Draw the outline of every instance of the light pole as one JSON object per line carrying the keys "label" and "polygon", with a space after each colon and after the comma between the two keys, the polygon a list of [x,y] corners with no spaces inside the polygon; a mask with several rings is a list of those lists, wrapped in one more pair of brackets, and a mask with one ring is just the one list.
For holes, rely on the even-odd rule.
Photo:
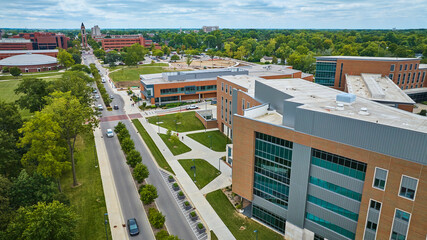
{"label": "light pole", "polygon": [[192,159],[193,163],[193,167],[192,167],[194,170],[194,181],[196,184],[196,170],[195,159]]}
{"label": "light pole", "polygon": [[107,215],[108,217],[108,213],[105,213],[104,216],[104,222],[105,226],[106,238],[108,240],[108,233],[107,228],[108,220]]}
{"label": "light pole", "polygon": [[177,134],[177,120],[174,120],[175,124],[175,131]]}
{"label": "light pole", "polygon": [[220,167],[221,157],[219,159],[219,170],[220,172]]}
{"label": "light pole", "polygon": [[159,123],[160,125],[159,120],[159,116],[157,116],[157,121],[158,129],[158,133],[160,133],[160,126]]}
{"label": "light pole", "polygon": [[210,135],[207,137],[210,138],[210,149],[212,149],[212,136]]}
{"label": "light pole", "polygon": [[258,230],[254,230],[254,232],[256,235],[256,240],[258,239]]}

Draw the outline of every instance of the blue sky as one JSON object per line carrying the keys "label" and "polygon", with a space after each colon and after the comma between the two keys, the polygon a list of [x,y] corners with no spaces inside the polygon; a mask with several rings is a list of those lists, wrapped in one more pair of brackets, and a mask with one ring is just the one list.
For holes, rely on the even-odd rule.
{"label": "blue sky", "polygon": [[82,21],[89,28],[96,24],[103,28],[200,28],[204,25],[217,25],[223,28],[312,28],[330,29],[343,28],[349,29],[360,28],[366,29],[379,28],[386,29],[427,28],[427,0],[279,0],[120,0],[0,0],[0,28],[79,28]]}

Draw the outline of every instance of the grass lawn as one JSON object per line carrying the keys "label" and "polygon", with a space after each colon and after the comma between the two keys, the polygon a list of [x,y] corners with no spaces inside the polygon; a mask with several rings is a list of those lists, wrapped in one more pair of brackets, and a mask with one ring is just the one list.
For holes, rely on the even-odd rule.
{"label": "grass lawn", "polygon": [[186,145],[180,141],[178,140],[179,141],[175,144],[171,141],[169,139],[167,135],[165,134],[159,134],[162,139],[173,154],[173,155],[177,155],[185,153],[191,151],[191,148],[190,148]]}
{"label": "grass lawn", "polygon": [[172,169],[158,148],[154,142],[151,137],[139,121],[138,119],[133,119],[132,121],[135,126],[154,157],[159,166],[164,169],[174,174],[173,170]]}
{"label": "grass lawn", "polygon": [[[168,72],[168,70],[165,70],[163,65],[156,65],[158,64],[153,65],[149,64],[151,65],[142,65],[135,67],[129,67],[123,68],[120,70],[110,73],[109,75],[115,82],[122,81],[139,81],[139,75],[144,74],[152,74],[157,73]],[[166,66],[168,66],[167,63]]]}
{"label": "grass lawn", "polygon": [[[71,170],[65,174],[61,179],[61,183],[65,194],[67,195],[71,202],[71,206],[79,216],[79,220],[77,228],[77,234],[76,239],[97,239],[101,240],[106,238],[104,220],[104,213],[107,213],[99,168],[94,168],[98,163],[95,149],[94,138],[92,132],[90,132],[78,138],[76,142],[76,176],[80,186],[73,188],[72,183],[73,179]],[[108,225],[109,239],[111,239],[110,227]]]}
{"label": "grass lawn", "polygon": [[[8,81],[0,81],[0,100],[3,100],[7,102],[12,102],[16,101],[19,97],[19,95],[15,94],[14,90],[15,90],[20,82],[20,80],[12,80]],[[20,112],[23,119],[27,119],[33,115],[34,114],[30,113],[28,109],[22,109],[18,108]]]}
{"label": "grass lawn", "polygon": [[[193,111],[189,111],[191,112],[184,112],[172,114],[169,114],[161,116],[156,116],[148,118],[148,121],[152,124],[156,124],[157,126],[157,121],[162,122],[159,125],[164,128],[169,129],[172,131],[185,132],[197,130],[203,130],[204,126],[200,120],[195,116],[195,112]],[[176,122],[180,123],[182,124],[176,124],[175,126],[175,121],[177,117],[180,113],[181,114],[182,118]]]}
{"label": "grass lawn", "polygon": [[213,240],[218,240],[218,239],[214,232],[212,230],[210,231],[211,237],[210,239]]}
{"label": "grass lawn", "polygon": [[[202,159],[195,159],[196,173],[196,183],[195,183],[199,189],[201,189],[218,176],[220,175],[220,171],[218,170],[214,167],[208,162]],[[180,159],[182,160],[178,160],[178,161],[182,166],[190,177],[194,180],[194,170],[190,167],[194,165],[192,159]]]}
{"label": "grass lawn", "polygon": [[[228,228],[232,233],[236,239],[244,239],[248,240],[255,239],[255,235],[254,230],[258,230],[258,239],[279,240],[283,240],[283,236],[256,222],[250,219],[246,219],[238,214],[232,205],[227,198],[227,197],[221,190],[217,190],[206,195],[206,198],[210,204]],[[246,228],[243,230],[239,230],[242,226]]]}
{"label": "grass lawn", "polygon": [[232,143],[230,139],[229,139],[222,133],[218,130],[215,131],[210,131],[198,133],[188,134],[187,136],[204,145],[209,148],[211,147],[211,137],[212,139],[212,150],[219,152],[223,152],[226,151],[226,144]]}

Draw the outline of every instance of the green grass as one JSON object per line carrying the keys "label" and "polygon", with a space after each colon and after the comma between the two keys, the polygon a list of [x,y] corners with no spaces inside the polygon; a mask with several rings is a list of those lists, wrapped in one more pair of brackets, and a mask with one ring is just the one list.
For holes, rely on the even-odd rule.
{"label": "green grass", "polygon": [[[196,183],[195,183],[198,188],[201,189],[218,176],[220,175],[220,171],[218,170],[214,167],[208,162],[202,159],[195,159],[196,173]],[[192,159],[180,159],[182,160],[178,160],[178,161],[182,166],[190,177],[194,180],[194,170],[190,168],[194,165]]]}
{"label": "green grass", "polygon": [[[152,124],[157,124],[158,121],[163,123],[159,124],[159,125],[164,128],[169,129],[173,131],[177,130],[179,132],[185,132],[197,130],[203,130],[204,126],[200,120],[195,116],[195,112],[193,111],[189,111],[191,112],[186,112],[171,114],[169,114],[161,116],[156,116],[148,118],[148,121]],[[180,114],[181,114],[182,118],[176,122],[180,123],[182,124],[176,124],[175,126],[175,121],[179,115]]]}
{"label": "green grass", "polygon": [[[20,82],[20,80],[16,81],[15,80],[11,80],[9,81],[0,81],[0,100],[3,100],[7,102],[13,102],[19,99],[19,95],[15,94],[14,90],[15,90]],[[26,109],[19,109],[20,112],[23,119],[27,119],[31,117],[33,114],[28,111],[30,110]]]}
{"label": "green grass", "polygon": [[60,72],[56,72],[48,71],[50,72],[46,72],[28,73],[24,73],[22,74],[24,75],[15,77],[10,75],[2,76],[0,76],[0,80],[20,80],[23,78],[44,78],[56,76],[60,77],[64,73]]}
{"label": "green grass", "polygon": [[157,73],[168,72],[168,70],[163,69],[164,65],[153,65],[149,64],[151,65],[142,65],[135,67],[131,67],[121,68],[121,70],[116,71],[109,74],[109,75],[115,82],[122,81],[139,81],[139,75],[144,74],[152,74]]}
{"label": "green grass", "polygon": [[173,170],[172,169],[154,142],[151,137],[139,121],[138,119],[133,119],[132,121],[135,126],[154,157],[159,166],[164,169],[174,174]]}
{"label": "green grass", "polygon": [[180,141],[178,140],[179,141],[175,144],[171,141],[170,141],[168,136],[165,134],[159,134],[162,139],[165,143],[172,153],[174,155],[178,155],[191,151],[191,148],[190,148],[186,145]]}
{"label": "green grass", "polygon": [[210,239],[213,240],[218,240],[218,239],[214,232],[212,230],[210,231],[211,237]]}
{"label": "green grass", "polygon": [[[245,218],[239,215],[238,214],[223,192],[221,190],[217,190],[206,195],[206,198],[210,204],[237,240],[238,239],[255,240],[255,235],[254,230],[258,230],[258,239],[279,240],[283,240],[283,236],[256,222],[248,218]],[[243,230],[239,230],[242,226],[246,228]]]}
{"label": "green grass", "polygon": [[212,150],[219,152],[223,152],[226,151],[226,144],[230,144],[232,142],[225,135],[218,130],[215,131],[210,131],[198,133],[189,134],[186,136],[191,137],[191,138],[209,148],[211,147],[211,140],[209,136],[211,136],[212,140]]}
{"label": "green grass", "polygon": [[[99,168],[94,167],[98,164],[95,147],[94,138],[92,132],[89,132],[79,137],[76,142],[76,171],[77,179],[80,185],[74,188],[72,186],[73,177],[71,171],[65,173],[61,179],[63,190],[70,200],[71,206],[79,216],[76,239],[97,239],[102,240],[106,238],[104,220],[104,213],[107,213]],[[110,228],[108,225],[107,228],[110,233]],[[109,233],[109,239],[111,239],[111,234]]]}

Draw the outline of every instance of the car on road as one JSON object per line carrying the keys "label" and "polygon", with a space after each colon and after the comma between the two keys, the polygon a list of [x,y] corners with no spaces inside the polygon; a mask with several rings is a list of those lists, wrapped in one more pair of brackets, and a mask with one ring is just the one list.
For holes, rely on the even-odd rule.
{"label": "car on road", "polygon": [[105,78],[102,78],[102,83],[105,83],[106,82]]}
{"label": "car on road", "polygon": [[97,93],[95,96],[95,99],[99,99],[100,97]]}
{"label": "car on road", "polygon": [[135,218],[132,218],[127,220],[127,224],[129,232],[129,233],[131,236],[135,236],[139,234],[139,228],[137,222]]}
{"label": "car on road", "polygon": [[95,89],[97,88],[93,89],[93,93],[97,93],[97,89]]}
{"label": "car on road", "polygon": [[103,108],[102,104],[98,104],[98,110],[101,111],[103,110]]}
{"label": "car on road", "polygon": [[118,110],[119,109],[118,105],[114,105],[113,109],[114,107],[114,110]]}
{"label": "car on road", "polygon": [[114,99],[114,95],[110,95],[110,99]]}
{"label": "car on road", "polygon": [[114,133],[112,129],[107,129],[106,134],[108,138],[109,136],[109,138],[114,136]]}
{"label": "car on road", "polygon": [[198,107],[197,106],[192,104],[193,105],[189,105],[185,108],[188,110],[198,109]]}

